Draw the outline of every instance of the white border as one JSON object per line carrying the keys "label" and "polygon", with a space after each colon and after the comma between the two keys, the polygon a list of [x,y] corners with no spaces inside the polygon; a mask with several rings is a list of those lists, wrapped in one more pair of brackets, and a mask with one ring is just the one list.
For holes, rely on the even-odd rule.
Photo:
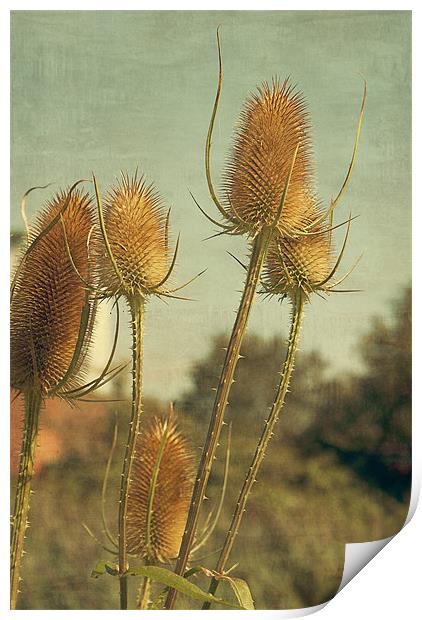
{"label": "white border", "polygon": [[[321,620],[338,619],[346,620],[358,617],[394,619],[404,620],[417,617],[416,610],[420,608],[420,561],[422,546],[422,511],[420,506],[410,523],[317,615]],[[1,87],[0,104],[2,199],[3,218],[1,223],[0,264],[0,287],[2,298],[0,305],[0,323],[2,330],[0,365],[0,387],[3,407],[0,453],[3,460],[1,469],[1,489],[9,489],[9,434],[8,430],[9,368],[8,342],[9,234],[9,214],[10,194],[9,171],[10,117],[8,88],[10,51],[9,10],[198,10],[198,2],[128,1],[114,2],[85,0],[69,2],[24,2],[3,2],[0,11]],[[379,1],[347,3],[336,1],[316,3],[306,2],[285,3],[274,0],[257,2],[233,2],[215,0],[205,6],[200,6],[202,10],[413,10],[413,23],[414,67],[418,64],[420,45],[419,13],[414,2],[399,3],[390,1]],[[414,111],[414,151],[413,167],[414,189],[413,255],[414,275],[414,315],[417,320],[420,309],[419,269],[422,265],[420,250],[422,244],[417,235],[422,231],[421,204],[417,183],[420,176],[420,160],[417,147],[420,143],[420,111],[422,107],[419,81],[413,72]],[[1,503],[1,587],[0,610],[16,618],[29,614],[34,618],[54,614],[77,613],[79,617],[114,616],[119,611],[53,611],[9,612],[8,605],[9,504],[7,493],[3,491],[6,496]],[[414,476],[412,506],[414,511],[419,495],[422,454],[420,417],[422,413],[420,390],[417,384],[414,391],[413,459]],[[421,332],[415,320],[414,337],[414,357],[415,377],[420,366]],[[232,619],[245,612],[210,611],[206,616],[228,616]],[[280,611],[260,611],[246,613],[268,617],[287,617]],[[175,618],[192,616],[198,612],[171,612]],[[160,617],[169,612],[140,612]]]}

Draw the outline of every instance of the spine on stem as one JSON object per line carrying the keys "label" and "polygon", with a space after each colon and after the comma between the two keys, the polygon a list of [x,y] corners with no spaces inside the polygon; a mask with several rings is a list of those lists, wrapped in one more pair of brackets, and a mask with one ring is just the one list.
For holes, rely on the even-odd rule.
{"label": "spine on stem", "polygon": [[[206,441],[198,471],[190,506],[187,522],[175,570],[177,574],[181,575],[185,572],[196,531],[200,510],[213,462],[223,422],[229,394],[240,353],[241,344],[245,333],[252,304],[256,291],[272,232],[271,228],[264,228],[256,237],[254,242],[244,290],[227,350],[212,412]],[[166,609],[173,608],[176,597],[175,589],[170,589],[166,602]]]}
{"label": "spine on stem", "polygon": [[118,535],[119,559],[120,609],[127,609],[127,579],[126,572],[128,568],[127,549],[127,519],[128,497],[134,459],[136,455],[136,439],[139,433],[142,408],[142,354],[144,314],[144,303],[142,299],[137,298],[130,301],[130,307],[132,322],[132,405],[130,425],[124,460],[120,492],[119,509],[119,530]]}
{"label": "spine on stem", "polygon": [[28,524],[28,519],[32,477],[34,470],[35,455],[39,426],[39,416],[41,405],[41,396],[38,391],[32,390],[25,395],[25,419],[21,451],[17,486],[14,509],[11,525],[11,578],[10,582],[11,592],[11,609],[15,611],[19,587],[21,562],[24,551],[24,544],[25,534]]}
{"label": "spine on stem", "polygon": [[[265,454],[284,403],[294,366],[295,355],[297,350],[304,313],[304,296],[300,289],[296,292],[296,297],[293,307],[293,315],[286,356],[283,366],[282,375],[277,394],[269,416],[266,422],[252,461],[240,492],[232,519],[216,568],[216,573],[223,573],[240,528],[241,522],[249,496]],[[215,595],[218,585],[218,580],[213,578],[211,582],[209,592]],[[204,603],[202,609],[209,609],[210,603]]]}

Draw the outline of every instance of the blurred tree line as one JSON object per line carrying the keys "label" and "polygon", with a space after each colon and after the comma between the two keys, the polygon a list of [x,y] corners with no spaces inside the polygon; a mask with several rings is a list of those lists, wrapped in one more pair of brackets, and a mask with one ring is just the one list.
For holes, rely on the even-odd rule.
{"label": "blurred tree line", "polygon": [[[330,377],[327,365],[318,353],[299,352],[288,399],[249,502],[231,560],[239,564],[234,573],[248,580],[258,609],[274,609],[312,606],[327,600],[335,594],[342,577],[345,543],[382,539],[398,532],[407,516],[411,477],[411,294],[408,288],[393,305],[391,315],[374,318],[369,330],[357,346],[363,361],[362,373]],[[88,575],[98,559],[112,559],[81,527],[82,521],[101,538],[101,487],[114,424],[113,412],[117,410],[119,421],[119,440],[111,471],[106,511],[113,532],[116,528],[119,480],[129,412],[128,402],[106,406],[104,424],[98,417],[80,427],[84,437],[74,437],[75,449],[69,445],[61,460],[43,468],[34,483],[30,532],[25,559],[20,607],[26,609],[109,609],[118,607],[118,586],[111,577],[94,580]],[[213,535],[191,560],[213,569],[238,493],[275,392],[285,346],[281,337],[265,341],[252,334],[246,339],[231,396],[226,421],[232,423],[232,442],[228,486],[222,514]],[[176,405],[181,426],[199,457],[206,429],[228,335],[221,335],[212,342],[209,354],[191,368],[192,387]],[[209,511],[217,505],[222,485],[227,433],[223,434],[201,519],[200,532]],[[167,412],[167,403],[145,399],[145,417]],[[88,452],[76,449],[79,441],[92,445]],[[188,608],[193,604],[179,597],[179,608]],[[205,577],[193,577],[206,588]],[[66,416],[60,432],[66,437]],[[87,408],[75,415],[90,416]],[[115,397],[121,397],[117,384]]]}
{"label": "blurred tree line", "polygon": [[[333,451],[339,459],[363,477],[399,499],[403,499],[409,492],[411,476],[411,291],[408,287],[399,299],[393,303],[391,317],[373,317],[370,329],[357,346],[365,368],[362,374],[326,377],[327,364],[318,353],[299,353],[288,396],[279,424],[278,437],[281,447],[286,440],[298,447],[306,454],[314,454],[324,449]],[[245,357],[240,364],[230,398],[230,420],[242,420],[242,426],[253,432],[259,432],[266,412],[271,405],[276,386],[275,378],[280,371],[286,344],[280,337],[265,342],[253,334],[247,338],[241,352]],[[193,387],[183,398],[179,408],[188,414],[207,420],[212,406],[218,373],[223,361],[226,336],[219,335],[213,343],[208,357],[198,362],[192,372]]]}

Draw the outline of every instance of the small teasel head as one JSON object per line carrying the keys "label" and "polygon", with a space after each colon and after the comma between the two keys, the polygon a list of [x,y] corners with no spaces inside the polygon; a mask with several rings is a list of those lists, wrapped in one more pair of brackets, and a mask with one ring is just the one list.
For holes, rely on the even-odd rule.
{"label": "small teasel head", "polygon": [[151,293],[158,292],[167,279],[171,262],[168,235],[168,213],[164,211],[163,203],[157,191],[152,184],[148,184],[143,177],[138,177],[137,173],[130,179],[128,174],[122,173],[120,179],[107,193],[104,200],[104,226],[109,252],[104,249],[100,257],[100,278],[102,287],[107,295],[123,295],[129,299],[140,296],[144,298]]}
{"label": "small teasel head", "polygon": [[129,489],[127,512],[127,541],[129,553],[139,556],[150,562],[158,561],[165,562],[177,557],[187,517],[193,487],[194,473],[194,461],[192,452],[186,440],[178,428],[175,416],[171,414],[165,419],[154,418],[149,427],[140,434],[137,441],[136,452]]}
{"label": "small teasel head", "polygon": [[91,198],[73,187],[69,190],[60,191],[47,203],[29,234],[28,247],[24,252],[14,280],[14,290],[11,302],[11,386],[19,391],[39,390],[43,396],[54,395],[59,387],[73,388],[78,382],[82,362],[86,355],[92,332],[94,313],[93,295],[90,289],[95,279],[95,266],[89,242],[94,223],[94,213]]}
{"label": "small teasel head", "polygon": [[[282,83],[274,78],[271,84],[264,82],[257,92],[248,99],[241,114],[240,123],[235,135],[233,147],[223,178],[224,205],[232,220],[239,222],[239,227],[256,234],[265,226],[272,226],[276,222],[280,236],[292,238],[309,223],[309,214],[316,202],[311,185],[312,178],[311,149],[309,134],[309,120],[303,96],[290,85],[287,79]],[[281,213],[279,211],[288,179],[288,187]]]}
{"label": "small teasel head", "polygon": [[166,213],[161,197],[152,184],[148,184],[143,177],[138,177],[137,170],[130,180],[128,173],[122,173],[116,184],[106,194],[103,209],[103,203],[95,176],[93,178],[97,201],[101,232],[100,252],[98,256],[100,285],[105,296],[124,296],[130,304],[145,300],[150,294],[167,298],[186,299],[173,295],[205,272],[202,271],[187,282],[172,289],[168,288],[168,282],[175,266],[179,245],[179,236],[175,245],[174,252],[170,249],[169,238],[169,223],[170,209]]}
{"label": "small teasel head", "polygon": [[309,299],[309,295],[314,292],[320,294],[337,291],[336,286],[345,280],[355,267],[360,258],[347,273],[336,282],[334,282],[334,277],[341,263],[347,243],[352,219],[351,217],[340,225],[348,224],[343,244],[338,256],[334,259],[334,248],[332,238],[332,229],[338,227],[329,227],[325,224],[320,223],[321,213],[317,210],[312,221],[317,222],[308,234],[295,239],[281,238],[279,234],[273,238],[269,246],[264,269],[263,280],[264,288],[267,293],[289,297],[294,300],[298,291],[302,292],[305,299]]}

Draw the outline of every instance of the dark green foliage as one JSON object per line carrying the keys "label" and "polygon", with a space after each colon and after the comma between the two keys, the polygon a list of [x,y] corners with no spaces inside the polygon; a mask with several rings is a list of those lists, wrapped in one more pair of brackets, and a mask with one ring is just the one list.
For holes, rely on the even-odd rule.
{"label": "dark green foliage", "polygon": [[360,342],[360,352],[365,365],[365,375],[328,382],[324,400],[306,438],[310,445],[315,441],[324,446],[334,448],[341,459],[366,478],[399,498],[405,497],[409,490],[411,471],[411,290],[406,289],[403,295],[393,306],[393,314],[390,320],[374,318],[370,329]]}

